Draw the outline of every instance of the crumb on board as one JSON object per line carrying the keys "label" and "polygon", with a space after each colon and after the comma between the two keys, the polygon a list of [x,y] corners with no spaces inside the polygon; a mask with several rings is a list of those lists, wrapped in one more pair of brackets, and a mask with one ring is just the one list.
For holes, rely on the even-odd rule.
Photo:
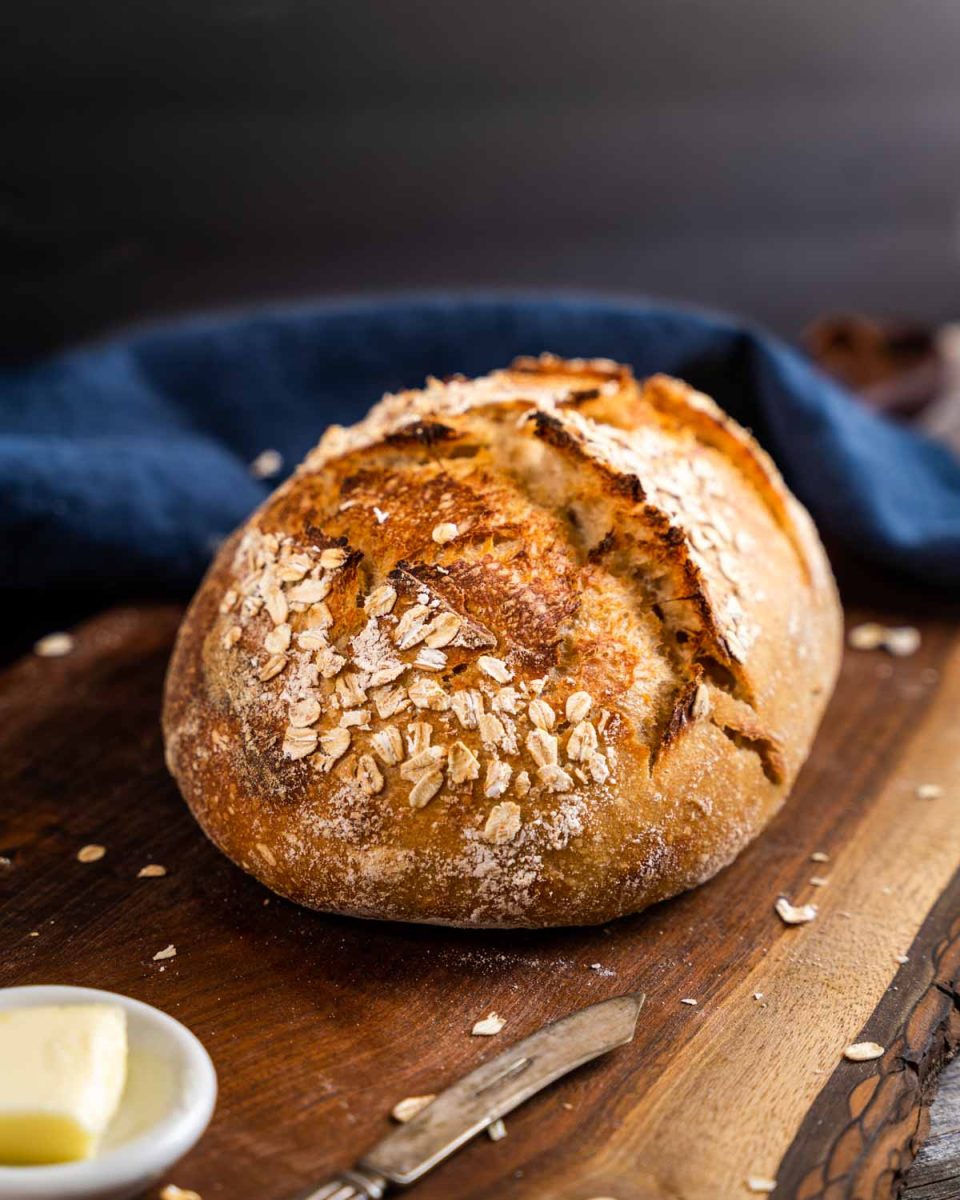
{"label": "crumb on board", "polygon": [[250,473],[254,478],[267,479],[274,477],[282,470],[284,460],[280,452],[275,449],[265,449],[256,456],[249,466]]}
{"label": "crumb on board", "polygon": [[680,1001],[681,1004],[691,1006],[697,1006],[698,1002],[695,998],[682,998]]}
{"label": "crumb on board", "polygon": [[46,635],[35,642],[33,649],[35,654],[40,657],[62,657],[72,652],[75,647],[74,639],[69,633],[57,631]]}
{"label": "crumb on board", "polygon": [[874,1042],[864,1042],[848,1045],[843,1052],[843,1057],[849,1061],[858,1062],[870,1061],[880,1058],[885,1052],[884,1047]]}
{"label": "crumb on board", "polygon": [[495,1036],[501,1031],[505,1024],[505,1020],[492,1010],[486,1017],[476,1022],[473,1026],[471,1032],[472,1036]]}
{"label": "crumb on board", "polygon": [[168,870],[163,866],[159,864],[155,864],[151,863],[144,866],[138,872],[137,878],[152,878],[165,876]]}
{"label": "crumb on board", "polygon": [[830,861],[830,857],[826,852],[820,851],[814,851],[810,857],[811,861],[819,863],[826,863]]}
{"label": "crumb on board", "polygon": [[943,794],[943,788],[939,785],[931,783],[924,783],[917,786],[915,790],[917,797],[922,800],[931,800],[940,798]]}
{"label": "crumb on board", "polygon": [[177,952],[175,945],[171,944],[153,955],[153,961],[160,961],[170,959],[176,956]]}
{"label": "crumb on board", "polygon": [[437,1097],[434,1093],[405,1097],[396,1103],[391,1110],[391,1117],[399,1123],[404,1124],[410,1121]]}
{"label": "crumb on board", "polygon": [[919,649],[921,642],[920,630],[912,626],[903,626],[889,627],[872,621],[852,627],[848,635],[848,643],[851,648],[858,650],[867,650],[883,649],[897,657],[903,657],[911,655]]}
{"label": "crumb on board", "polygon": [[782,896],[776,901],[775,910],[783,922],[788,925],[798,925],[808,923],[814,920],[817,915],[817,907],[809,904],[794,906],[786,897]]}
{"label": "crumb on board", "polygon": [[503,1139],[507,1136],[507,1130],[504,1122],[502,1118],[498,1118],[487,1127],[487,1133],[491,1141],[496,1142]]}
{"label": "crumb on board", "polygon": [[777,1184],[777,1180],[759,1176],[749,1176],[746,1181],[746,1186],[751,1193],[758,1194],[768,1194],[773,1192],[776,1188]]}
{"label": "crumb on board", "polygon": [[87,864],[96,862],[102,859],[106,853],[106,849],[103,845],[97,844],[86,844],[77,853],[76,857],[79,862]]}
{"label": "crumb on board", "polygon": [[188,1189],[183,1189],[173,1184],[168,1184],[159,1192],[159,1200],[202,1200],[200,1194],[195,1191]]}

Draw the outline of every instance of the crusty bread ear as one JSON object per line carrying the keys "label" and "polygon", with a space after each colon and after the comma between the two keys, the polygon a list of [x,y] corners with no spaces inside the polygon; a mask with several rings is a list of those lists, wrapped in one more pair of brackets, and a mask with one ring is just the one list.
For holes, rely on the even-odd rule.
{"label": "crusty bread ear", "polygon": [[665,376],[638,385],[627,368],[604,360],[566,361],[545,355],[478,379],[430,380],[424,389],[387,396],[356,427],[332,427],[297,472],[223,547],[184,620],[168,676],[164,722],[170,766],[200,824],[227,854],[278,892],[316,908],[373,917],[484,926],[531,926],[604,922],[702,881],[731,859],[781,805],[807,753],[835,677],[840,654],[840,614],[830,571],[811,522],[753,439],[706,397]]}

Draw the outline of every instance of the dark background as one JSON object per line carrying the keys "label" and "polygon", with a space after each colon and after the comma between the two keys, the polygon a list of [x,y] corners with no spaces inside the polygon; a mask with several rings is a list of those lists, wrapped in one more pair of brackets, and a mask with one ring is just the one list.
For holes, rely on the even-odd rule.
{"label": "dark background", "polygon": [[552,0],[308,3],[301,0],[101,0],[48,2],[6,8],[0,57],[4,144],[0,206],[3,355],[16,357],[174,311],[328,293],[436,286],[555,288],[653,294],[743,312],[791,337],[824,310],[853,309],[938,320],[957,316],[960,234],[960,5],[949,0]]}

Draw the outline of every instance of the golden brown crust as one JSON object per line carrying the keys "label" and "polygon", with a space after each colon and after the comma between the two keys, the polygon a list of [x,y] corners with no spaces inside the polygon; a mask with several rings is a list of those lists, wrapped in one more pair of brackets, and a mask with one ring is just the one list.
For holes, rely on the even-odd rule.
{"label": "golden brown crust", "polygon": [[532,926],[602,922],[700,883],[729,861],[780,807],[807,753],[834,680],[839,658],[839,611],[829,568],[809,519],[754,442],[707,398],[664,376],[637,385],[627,368],[602,360],[566,362],[546,355],[478,380],[430,381],[425,389],[386,397],[359,426],[330,429],[300,469],[223,547],[184,620],[169,672],[163,719],[170,767],[202,827],[231,858],[280,893],[316,908],[373,917],[483,926]]}

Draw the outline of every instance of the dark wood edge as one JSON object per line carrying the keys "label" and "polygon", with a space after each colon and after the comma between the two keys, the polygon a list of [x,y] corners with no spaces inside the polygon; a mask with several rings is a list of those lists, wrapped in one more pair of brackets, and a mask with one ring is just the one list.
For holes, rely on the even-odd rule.
{"label": "dark wood edge", "polygon": [[[776,1195],[800,1200],[886,1200],[899,1194],[907,1172],[928,1130],[929,1110],[940,1070],[960,1047],[960,869],[922,924],[909,953],[909,962],[900,968],[892,984],[898,990],[887,992],[856,1040],[875,1041],[887,1048],[882,1059],[862,1064],[841,1061],[805,1118],[779,1168]],[[905,992],[910,994],[904,1019]]]}

